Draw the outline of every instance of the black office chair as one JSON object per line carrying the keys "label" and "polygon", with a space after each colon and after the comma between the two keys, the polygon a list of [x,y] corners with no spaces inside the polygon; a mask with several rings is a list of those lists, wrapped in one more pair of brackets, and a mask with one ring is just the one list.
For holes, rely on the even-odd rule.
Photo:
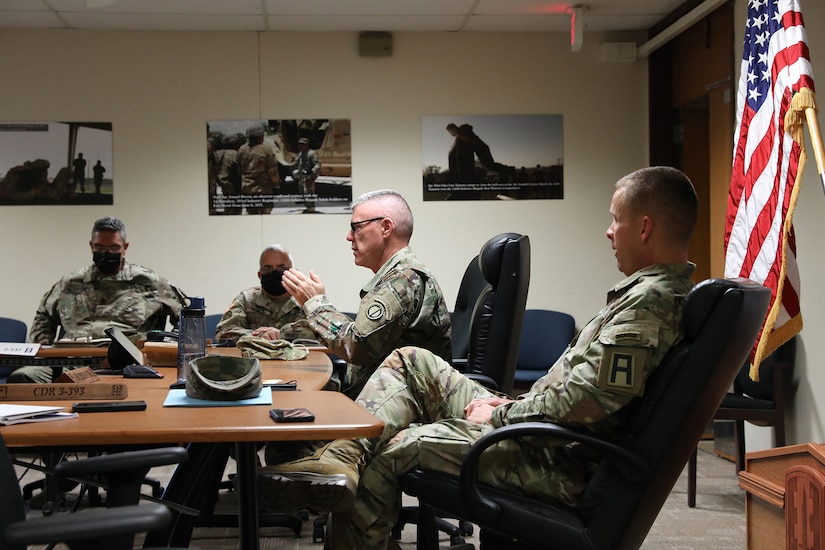
{"label": "black office chair", "polygon": [[[750,360],[745,361],[734,382],[732,391],[726,394],[714,416],[714,420],[726,420],[734,422],[735,460],[737,474],[744,469],[745,450],[745,421],[760,426],[773,426],[775,447],[785,446],[785,404],[795,360],[796,337],[793,337],[763,360],[759,367],[759,381],[750,380]],[[695,449],[688,462],[687,484],[688,502],[689,507],[695,507],[696,497],[697,454]]]}
{"label": "black office chair", "polygon": [[[514,376],[530,279],[530,245],[528,236],[512,233],[504,233],[489,239],[482,247],[479,254],[466,270],[459,293],[461,300],[457,300],[459,319],[465,319],[465,298],[476,295],[469,319],[467,360],[453,359],[454,366],[487,387],[508,394],[512,393]],[[447,534],[453,543],[462,543],[463,537],[472,534],[472,526],[467,522],[460,522],[455,525],[440,516],[437,520],[439,529]],[[404,525],[418,523],[418,507],[403,507],[393,531],[394,538],[399,539]],[[478,273],[483,276],[484,284],[479,291]],[[477,271],[472,267],[474,262],[477,266]],[[453,326],[453,335],[458,327]]]}
{"label": "black office chair", "polygon": [[473,312],[478,297],[489,284],[482,273],[478,254],[469,263],[463,275],[456,298],[454,309],[450,314],[451,326],[451,337],[452,355],[455,364],[466,362],[469,355],[470,327]]}
{"label": "black office chair", "polygon": [[92,459],[61,463],[58,467],[59,475],[105,477],[109,508],[87,510],[77,514],[67,513],[27,520],[22,496],[14,468],[14,462],[0,434],[0,493],[4,496],[0,501],[0,547],[4,550],[25,550],[28,545],[64,542],[72,549],[95,550],[133,549],[134,534],[160,528],[172,521],[172,515],[165,505],[157,504],[138,505],[140,483],[150,467],[178,463],[187,458],[182,448],[164,448],[108,455]]}
{"label": "black office chair", "polygon": [[[438,548],[438,533],[433,520],[435,513],[446,513],[466,519],[479,526],[481,549],[511,549],[618,550],[639,548],[716,409],[750,351],[766,313],[771,294],[767,288],[745,279],[726,280],[714,279],[699,284],[688,296],[683,313],[685,336],[668,354],[646,383],[644,395],[625,410],[627,431],[609,439],[552,423],[528,422],[505,426],[486,435],[472,447],[459,477],[432,471],[416,470],[402,477],[403,489],[419,498],[418,549]],[[580,508],[545,503],[505,490],[479,484],[476,479],[479,457],[484,449],[505,438],[529,436],[534,443],[539,436],[574,441],[604,457],[585,488]]]}
{"label": "black office chair", "polygon": [[530,279],[530,244],[528,236],[515,233],[504,233],[491,238],[482,247],[478,257],[478,264],[486,284],[476,298],[469,321],[468,359],[453,358],[454,366],[488,387],[507,394],[512,394],[513,384]]}

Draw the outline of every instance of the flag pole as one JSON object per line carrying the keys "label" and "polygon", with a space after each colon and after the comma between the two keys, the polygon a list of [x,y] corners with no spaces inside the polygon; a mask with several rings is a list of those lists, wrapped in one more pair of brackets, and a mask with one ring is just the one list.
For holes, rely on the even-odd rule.
{"label": "flag pole", "polygon": [[824,193],[825,191],[825,147],[823,147],[823,143],[817,116],[817,110],[813,107],[807,107],[805,112],[809,131],[819,174]]}

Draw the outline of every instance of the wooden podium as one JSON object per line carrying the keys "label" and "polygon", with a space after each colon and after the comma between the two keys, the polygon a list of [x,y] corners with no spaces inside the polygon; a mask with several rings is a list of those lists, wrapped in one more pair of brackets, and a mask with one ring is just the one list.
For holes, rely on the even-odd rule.
{"label": "wooden podium", "polygon": [[812,550],[825,550],[825,444],[806,443],[749,453],[745,456],[745,468],[739,475],[739,486],[746,491],[747,550],[799,549]]}

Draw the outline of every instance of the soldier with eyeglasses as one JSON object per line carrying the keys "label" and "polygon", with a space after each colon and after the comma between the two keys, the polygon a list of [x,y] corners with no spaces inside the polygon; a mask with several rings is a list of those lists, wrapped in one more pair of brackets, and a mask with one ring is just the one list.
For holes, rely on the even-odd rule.
{"label": "soldier with eyeglasses", "polygon": [[450,324],[449,313],[439,285],[432,273],[415,255],[409,245],[413,230],[413,215],[406,200],[395,190],[379,190],[363,194],[353,202],[351,222],[346,238],[350,243],[356,265],[370,269],[375,275],[360,291],[361,299],[356,319],[352,319],[335,308],[325,294],[324,284],[314,271],[305,274],[295,269],[284,271],[282,285],[304,309],[310,326],[318,337],[330,350],[348,362],[347,377],[343,384],[344,392],[354,398],[375,369],[396,348],[408,345],[420,346],[447,360],[451,360]]}
{"label": "soldier with eyeglasses", "polygon": [[[41,300],[29,333],[28,341],[43,344],[53,344],[56,338],[75,340],[106,338],[105,328],[117,327],[133,341],[145,339],[148,331],[165,328],[167,316],[173,326],[177,326],[183,295],[165,279],[150,269],[127,261],[124,255],[129,247],[124,223],[117,218],[105,217],[94,222],[89,244],[92,254],[92,264],[76,270],[57,281]],[[27,366],[16,370],[9,377],[8,382],[47,383],[52,381],[53,371],[52,367]]]}

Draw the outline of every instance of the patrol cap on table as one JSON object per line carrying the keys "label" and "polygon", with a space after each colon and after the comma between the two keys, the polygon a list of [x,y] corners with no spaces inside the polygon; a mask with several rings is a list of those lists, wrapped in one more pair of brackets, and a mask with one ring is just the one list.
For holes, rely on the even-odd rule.
{"label": "patrol cap on table", "polygon": [[190,361],[190,370],[186,377],[185,390],[187,396],[200,399],[226,401],[248,399],[257,397],[262,389],[262,373],[260,363],[257,358],[236,357],[212,355],[200,357]]}

